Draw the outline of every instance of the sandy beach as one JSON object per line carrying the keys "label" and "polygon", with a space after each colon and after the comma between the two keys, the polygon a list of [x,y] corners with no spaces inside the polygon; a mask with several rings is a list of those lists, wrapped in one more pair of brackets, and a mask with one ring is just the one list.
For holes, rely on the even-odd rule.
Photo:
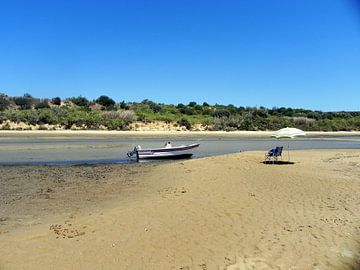
{"label": "sandy beach", "polygon": [[[217,136],[244,137],[270,137],[274,131],[233,131],[229,132],[223,131],[170,131],[166,130],[148,131],[118,131],[96,130],[0,130],[0,136],[41,136],[45,137],[49,136],[53,137],[54,136],[122,136],[129,137],[127,136],[148,137],[162,137],[166,136],[170,137],[179,136]],[[360,131],[338,131],[334,132],[314,131],[308,131],[305,133],[309,136],[360,136]]]}
{"label": "sandy beach", "polygon": [[264,152],[245,152],[236,154],[183,161],[132,165],[107,165],[62,167],[42,166],[1,166],[0,172],[0,269],[225,269],[360,269],[360,152],[356,150],[310,150],[292,152],[293,165],[266,165],[262,163]]}

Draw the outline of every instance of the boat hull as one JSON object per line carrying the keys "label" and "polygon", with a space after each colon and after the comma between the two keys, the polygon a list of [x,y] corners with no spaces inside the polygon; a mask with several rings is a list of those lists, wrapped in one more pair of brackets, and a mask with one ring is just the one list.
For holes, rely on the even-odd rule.
{"label": "boat hull", "polygon": [[138,149],[136,152],[136,159],[138,160],[151,159],[182,159],[191,158],[193,154],[193,150],[199,146],[199,144],[194,144],[190,145],[187,145],[183,146],[166,148],[148,149]]}
{"label": "boat hull", "polygon": [[170,159],[186,159],[191,158],[193,154],[191,153],[184,153],[186,154],[169,155],[159,155],[139,156],[138,160],[153,160]]}

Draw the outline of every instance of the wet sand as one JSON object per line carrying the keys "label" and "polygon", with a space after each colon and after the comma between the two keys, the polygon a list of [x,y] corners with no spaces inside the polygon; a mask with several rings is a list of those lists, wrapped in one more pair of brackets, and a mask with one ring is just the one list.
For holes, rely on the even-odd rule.
{"label": "wet sand", "polygon": [[262,163],[264,152],[250,152],[193,160],[143,165],[106,165],[61,167],[41,166],[0,166],[0,269],[262,269],[360,269],[360,150],[311,150],[306,151],[292,151],[293,165],[266,165]]}

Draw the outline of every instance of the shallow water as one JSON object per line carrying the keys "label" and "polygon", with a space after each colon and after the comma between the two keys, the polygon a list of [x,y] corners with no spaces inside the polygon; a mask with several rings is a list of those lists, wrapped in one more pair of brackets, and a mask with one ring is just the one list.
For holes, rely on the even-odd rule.
{"label": "shallow water", "polygon": [[44,137],[22,136],[10,137],[9,135],[3,136],[0,135],[0,165],[36,164],[47,165],[64,165],[87,164],[110,163],[130,163],[126,156],[127,151],[132,150],[134,146],[140,145],[144,148],[153,147],[160,147],[167,141],[171,140],[173,145],[179,145],[193,143],[200,143],[200,147],[193,153],[195,158],[233,153],[244,151],[257,150],[265,151],[276,146],[283,146],[287,148],[289,142],[290,149],[296,150],[305,149],[360,149],[360,136],[324,137],[307,137],[299,139],[287,140],[278,140],[269,138],[249,137],[209,137],[205,136],[183,137],[175,137],[170,139],[167,137],[150,138],[115,136],[111,137],[79,136],[48,136]]}

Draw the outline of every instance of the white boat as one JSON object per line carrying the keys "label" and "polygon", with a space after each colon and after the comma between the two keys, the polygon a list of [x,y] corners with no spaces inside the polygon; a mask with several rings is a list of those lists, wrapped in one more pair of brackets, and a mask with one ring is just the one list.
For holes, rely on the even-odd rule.
{"label": "white boat", "polygon": [[193,154],[193,150],[198,147],[199,147],[200,144],[193,144],[177,146],[173,147],[170,143],[167,143],[164,147],[160,148],[146,149],[142,149],[141,146],[136,146],[133,150],[133,151],[128,152],[127,155],[129,158],[133,158],[137,160],[138,161],[144,159],[181,159],[190,158]]}

